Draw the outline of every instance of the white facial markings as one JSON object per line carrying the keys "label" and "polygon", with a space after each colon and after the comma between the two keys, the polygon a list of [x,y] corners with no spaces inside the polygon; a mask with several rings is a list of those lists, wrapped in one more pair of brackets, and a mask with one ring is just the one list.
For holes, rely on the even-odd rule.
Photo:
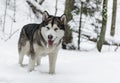
{"label": "white facial markings", "polygon": [[52,40],[54,40],[56,37],[56,33],[53,28],[54,28],[54,25],[52,28],[52,25],[51,24],[47,24],[49,25],[45,27],[49,27],[49,28],[46,33],[47,39],[48,37],[48,35],[52,35],[53,36]]}
{"label": "white facial markings", "polygon": [[61,40],[64,35],[64,31],[60,29],[59,28],[55,23],[53,26],[50,24],[46,25],[48,26],[42,27],[41,32],[45,40],[48,41],[48,35],[52,35],[53,36],[52,40],[54,40],[54,44],[57,44],[60,40],[60,38]]}

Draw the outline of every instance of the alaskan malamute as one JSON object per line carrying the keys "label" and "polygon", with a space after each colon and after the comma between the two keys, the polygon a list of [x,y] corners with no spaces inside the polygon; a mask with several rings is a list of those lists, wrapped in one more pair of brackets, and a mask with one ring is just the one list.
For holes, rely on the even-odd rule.
{"label": "alaskan malamute", "polygon": [[47,11],[46,10],[43,14],[43,18],[41,23],[39,24],[28,24],[23,27],[21,31],[20,36],[18,43],[19,60],[19,64],[22,66],[24,55],[28,55],[29,57],[29,62],[28,66],[29,71],[30,71],[34,70],[35,64],[39,65],[41,60],[41,57],[47,55],[48,55],[49,59],[49,72],[50,74],[54,74],[55,72],[55,68],[57,56],[61,41],[64,35],[65,31],[66,16],[64,13],[61,17],[57,17],[55,16],[49,15]]}

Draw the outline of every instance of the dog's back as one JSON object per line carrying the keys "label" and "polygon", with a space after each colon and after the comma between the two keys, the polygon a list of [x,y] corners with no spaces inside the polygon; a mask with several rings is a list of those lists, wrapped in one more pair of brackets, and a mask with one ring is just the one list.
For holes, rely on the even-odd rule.
{"label": "dog's back", "polygon": [[23,37],[24,38],[22,35],[26,35],[27,39],[30,40],[35,31],[39,28],[40,24],[29,24],[25,25],[22,29],[22,30],[20,34],[20,38],[22,38]]}
{"label": "dog's back", "polygon": [[31,41],[33,39],[33,35],[35,31],[39,28],[40,24],[28,24],[24,26],[21,31],[18,43],[18,49],[20,53],[21,49],[21,48],[25,46],[27,41]]}

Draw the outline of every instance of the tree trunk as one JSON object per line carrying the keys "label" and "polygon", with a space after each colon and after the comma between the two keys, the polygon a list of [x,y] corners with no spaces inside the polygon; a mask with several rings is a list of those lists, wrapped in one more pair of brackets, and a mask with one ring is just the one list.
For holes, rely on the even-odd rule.
{"label": "tree trunk", "polygon": [[6,0],[5,11],[4,16],[3,29],[2,31],[4,32],[5,30],[6,18],[7,12],[8,0]]}
{"label": "tree trunk", "polygon": [[82,12],[83,6],[83,2],[81,2],[81,7],[80,12],[81,10],[80,14],[80,18],[79,25],[78,38],[78,50],[80,50],[80,42],[81,32],[81,28],[82,20],[82,16],[83,10]]}
{"label": "tree trunk", "polygon": [[112,13],[112,17],[111,30],[110,35],[113,36],[115,35],[115,29],[116,21],[116,17],[117,5],[117,0],[113,0],[113,6]]}
{"label": "tree trunk", "polygon": [[[73,0],[66,0],[65,5],[65,11],[64,11],[67,17],[67,19],[68,23],[71,19],[72,20],[73,17],[71,13],[74,9],[75,8],[74,5],[75,1]],[[63,49],[66,49],[66,46],[67,44],[72,42],[72,30],[71,30],[69,25],[67,23],[66,28],[66,30],[65,35],[63,39],[62,46]]]}
{"label": "tree trunk", "polygon": [[105,39],[105,35],[107,22],[107,4],[108,0],[103,0],[103,4],[102,15],[102,26],[100,34],[100,37],[97,43],[97,48],[100,53]]}
{"label": "tree trunk", "polygon": [[15,19],[16,15],[16,0],[14,0],[14,10],[13,21],[16,22],[16,17]]}
{"label": "tree trunk", "polygon": [[59,0],[56,0],[55,7],[55,16],[57,15],[58,7],[57,9],[58,1]]}

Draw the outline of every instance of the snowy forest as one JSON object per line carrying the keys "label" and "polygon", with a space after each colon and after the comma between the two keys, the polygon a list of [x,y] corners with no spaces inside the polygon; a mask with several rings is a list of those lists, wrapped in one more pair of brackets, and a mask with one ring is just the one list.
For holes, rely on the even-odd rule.
{"label": "snowy forest", "polygon": [[[0,83],[27,83],[25,82],[34,83],[32,82],[37,83],[39,82],[44,83],[120,83],[120,47],[119,49],[120,43],[120,19],[119,15],[120,11],[120,1],[116,0],[0,0],[0,56]],[[67,18],[65,35],[63,38],[58,56],[58,60],[56,65],[56,74],[52,76],[51,76],[46,73],[48,69],[48,62],[47,57],[44,57],[42,61],[42,65],[38,67],[36,67],[35,71],[31,72],[32,73],[27,72],[27,66],[26,66],[22,68],[17,64],[18,60],[18,48],[17,48],[20,32],[23,26],[30,23],[41,23],[42,19],[42,16],[44,11],[48,11],[50,15],[59,16],[63,14],[65,14]],[[26,65],[28,62],[28,58],[26,56],[24,62]]]}
{"label": "snowy forest", "polygon": [[[50,14],[57,16],[61,15],[62,13],[66,14],[67,18],[66,29],[67,27],[66,33],[63,40],[62,44],[62,48],[64,49],[75,50],[88,50],[88,51],[96,49],[99,51],[101,51],[103,46],[114,47],[114,51],[118,51],[117,50],[119,47],[119,41],[120,43],[119,36],[119,28],[118,30],[119,24],[119,18],[117,18],[118,11],[117,8],[119,5],[119,3],[117,7],[117,1],[110,2],[106,1],[105,2],[98,0],[94,1],[90,0],[57,0],[53,1],[37,0],[28,0],[24,1],[10,0],[3,1],[1,0],[1,9],[2,9],[0,13],[0,31],[1,35],[0,38],[2,41],[6,41],[12,38],[12,36],[16,35],[20,30],[22,26],[28,23],[39,23],[41,22],[42,14],[45,10],[49,12],[50,12]],[[88,44],[89,47],[84,46],[84,44]],[[51,6],[49,7],[45,8],[47,7],[45,6]],[[17,25],[21,25],[21,27],[19,26]],[[23,21],[24,19],[24,23]]]}

